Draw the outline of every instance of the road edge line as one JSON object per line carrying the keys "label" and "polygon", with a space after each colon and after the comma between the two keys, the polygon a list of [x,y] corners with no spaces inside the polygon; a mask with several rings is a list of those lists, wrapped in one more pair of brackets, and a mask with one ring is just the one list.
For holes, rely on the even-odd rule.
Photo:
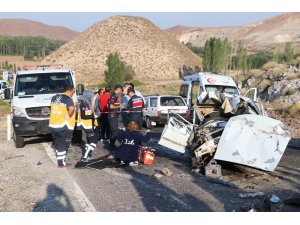
{"label": "road edge line", "polygon": [[[66,172],[68,176],[70,176],[73,181],[73,184],[75,188],[75,195],[77,198],[82,208],[84,208],[86,212],[97,212],[97,211],[93,205],[86,196],[75,180],[73,178],[69,172],[68,169],[65,169]],[[46,152],[48,156],[55,165],[57,165],[56,157],[55,156],[54,151],[51,146],[47,143],[42,143],[42,145],[46,151]]]}

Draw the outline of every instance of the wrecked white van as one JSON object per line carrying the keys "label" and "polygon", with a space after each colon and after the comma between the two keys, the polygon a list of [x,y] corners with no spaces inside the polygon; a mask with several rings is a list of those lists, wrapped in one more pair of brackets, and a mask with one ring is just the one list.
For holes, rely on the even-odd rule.
{"label": "wrecked white van", "polygon": [[199,168],[203,167],[213,159],[236,163],[268,171],[273,171],[279,162],[284,152],[291,137],[291,133],[280,121],[268,118],[266,113],[257,95],[256,89],[252,89],[248,91],[247,96],[241,96],[232,78],[226,76],[207,73],[198,73],[193,75],[185,77],[180,90],[180,95],[185,98],[190,110],[193,111],[193,122],[183,119],[171,117],[165,127],[160,139],[159,144],[181,153],[188,151],[191,153],[194,168]]}

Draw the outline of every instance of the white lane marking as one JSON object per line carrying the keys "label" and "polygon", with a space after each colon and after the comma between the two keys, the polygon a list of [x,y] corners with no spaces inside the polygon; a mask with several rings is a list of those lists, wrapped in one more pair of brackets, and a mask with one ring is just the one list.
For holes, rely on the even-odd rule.
{"label": "white lane marking", "polygon": [[[81,207],[86,210],[84,211],[91,212],[97,212],[97,211],[93,205],[88,199],[82,190],[73,178],[67,169],[65,169],[66,172],[68,176],[70,176],[73,181],[75,195],[80,203]],[[57,164],[57,162],[54,150],[52,148],[48,143],[42,143],[43,146],[46,151],[47,154],[56,166]]]}

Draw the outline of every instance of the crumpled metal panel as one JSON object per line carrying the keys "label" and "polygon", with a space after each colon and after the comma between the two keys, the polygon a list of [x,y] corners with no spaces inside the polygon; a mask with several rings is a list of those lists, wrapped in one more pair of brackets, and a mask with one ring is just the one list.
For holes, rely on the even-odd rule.
{"label": "crumpled metal panel", "polygon": [[232,162],[268,171],[273,171],[278,164],[291,138],[291,132],[279,121],[268,117],[246,114],[248,115],[241,115],[230,118],[221,136],[214,159]]}
{"label": "crumpled metal panel", "polygon": [[170,118],[163,131],[160,139],[158,143],[159,144],[166,147],[174,150],[180,153],[185,153],[188,140],[192,132],[192,126],[191,124],[187,124],[181,121],[180,121],[173,117],[170,117]]}

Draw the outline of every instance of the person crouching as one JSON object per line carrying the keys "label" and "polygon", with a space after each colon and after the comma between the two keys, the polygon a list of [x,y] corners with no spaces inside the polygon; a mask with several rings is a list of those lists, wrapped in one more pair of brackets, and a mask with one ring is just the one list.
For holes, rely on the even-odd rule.
{"label": "person crouching", "polygon": [[119,162],[120,160],[120,165],[129,164],[129,166],[134,166],[138,165],[138,158],[139,154],[138,150],[140,141],[141,142],[147,142],[150,138],[149,131],[146,132],[146,135],[144,135],[140,132],[137,130],[139,129],[138,125],[135,121],[131,121],[130,123],[129,121],[128,128],[125,130],[120,130],[117,139],[121,144],[117,149],[116,152],[115,157]]}
{"label": "person crouching", "polygon": [[97,127],[97,116],[94,111],[92,105],[92,100],[94,93],[91,91],[84,91],[82,97],[82,99],[80,99],[78,119],[77,125],[83,129],[86,134],[86,139],[85,150],[81,159],[82,162],[87,162],[91,160],[92,154],[92,153],[95,149],[98,142],[98,138],[97,136],[94,128]]}

